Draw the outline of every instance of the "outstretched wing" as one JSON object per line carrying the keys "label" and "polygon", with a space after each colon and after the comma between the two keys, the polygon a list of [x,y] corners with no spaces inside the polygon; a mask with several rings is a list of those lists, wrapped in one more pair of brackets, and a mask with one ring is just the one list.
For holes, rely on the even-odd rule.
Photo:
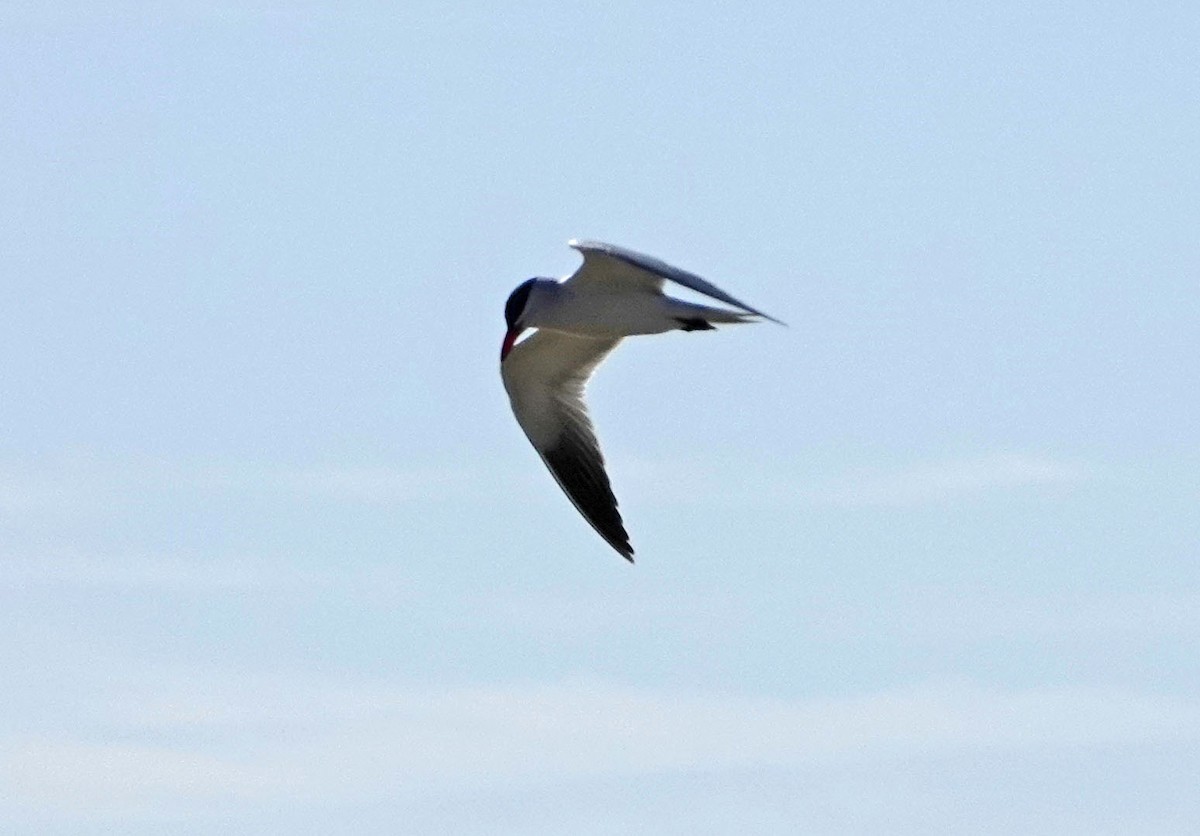
{"label": "outstretched wing", "polygon": [[513,348],[501,363],[501,376],[517,421],[559,485],[581,514],[604,539],[627,560],[633,561],[633,551],[605,470],[603,457],[586,409],[584,392],[588,377],[620,340],[582,338],[559,332],[540,330]]}
{"label": "outstretched wing", "polygon": [[767,320],[783,325],[784,323],[746,304],[697,275],[672,266],[652,257],[615,245],[599,242],[574,239],[567,243],[583,255],[585,261],[567,281],[575,285],[608,284],[622,284],[644,290],[661,291],[663,282],[667,280]]}

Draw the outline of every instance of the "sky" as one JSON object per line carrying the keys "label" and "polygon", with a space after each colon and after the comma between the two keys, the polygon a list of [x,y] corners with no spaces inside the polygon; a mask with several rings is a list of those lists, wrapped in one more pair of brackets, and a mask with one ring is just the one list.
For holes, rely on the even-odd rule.
{"label": "sky", "polygon": [[[0,829],[7,833],[1027,833],[1188,833],[1200,815],[1200,108],[1200,12],[1194,3],[599,3],[331,4],[262,2],[6,3],[0,11],[0,712]],[[573,272],[572,237],[611,240],[694,272],[786,322],[630,339],[599,369],[588,396],[639,563],[628,566],[576,515],[514,423],[497,371],[505,298],[525,278]]]}

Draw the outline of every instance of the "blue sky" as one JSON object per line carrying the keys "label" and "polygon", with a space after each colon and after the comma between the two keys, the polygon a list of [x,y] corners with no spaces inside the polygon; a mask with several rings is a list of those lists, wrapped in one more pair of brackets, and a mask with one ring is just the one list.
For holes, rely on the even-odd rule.
{"label": "blue sky", "polygon": [[[679,833],[1184,832],[1200,817],[1200,396],[1200,235],[1200,85],[1195,4],[475,4],[255,4],[8,4],[0,13],[0,391],[0,822],[7,833],[176,832]],[[523,278],[572,272],[571,236],[615,241],[696,272],[789,323],[631,340],[600,369],[589,398],[640,563],[628,567],[575,515],[514,424],[496,371],[504,298]]]}

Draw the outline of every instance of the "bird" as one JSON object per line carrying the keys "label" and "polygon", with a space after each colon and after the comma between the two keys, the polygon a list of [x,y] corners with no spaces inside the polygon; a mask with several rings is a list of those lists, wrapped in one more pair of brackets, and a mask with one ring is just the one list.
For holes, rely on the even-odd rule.
{"label": "bird", "polygon": [[[543,462],[580,514],[612,548],[632,564],[634,552],[607,474],[604,459],[584,399],[586,383],[600,364],[625,337],[679,331],[690,332],[715,330],[715,325],[770,321],[781,325],[785,323],[743,302],[696,275],[630,249],[597,241],[573,239],[567,243],[584,257],[579,269],[564,279],[530,278],[515,288],[506,301],[504,313],[507,329],[501,348],[500,372],[515,418]],[[667,296],[662,289],[668,281],[727,304],[736,310],[701,305]],[[523,333],[531,328],[535,333],[517,342]]]}

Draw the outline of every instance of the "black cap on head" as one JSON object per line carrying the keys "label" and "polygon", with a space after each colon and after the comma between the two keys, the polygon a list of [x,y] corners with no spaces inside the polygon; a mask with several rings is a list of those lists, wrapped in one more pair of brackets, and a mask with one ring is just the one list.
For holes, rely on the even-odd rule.
{"label": "black cap on head", "polygon": [[505,306],[505,318],[508,329],[512,330],[524,309],[531,291],[536,279],[529,279],[518,286],[510,295]]}

